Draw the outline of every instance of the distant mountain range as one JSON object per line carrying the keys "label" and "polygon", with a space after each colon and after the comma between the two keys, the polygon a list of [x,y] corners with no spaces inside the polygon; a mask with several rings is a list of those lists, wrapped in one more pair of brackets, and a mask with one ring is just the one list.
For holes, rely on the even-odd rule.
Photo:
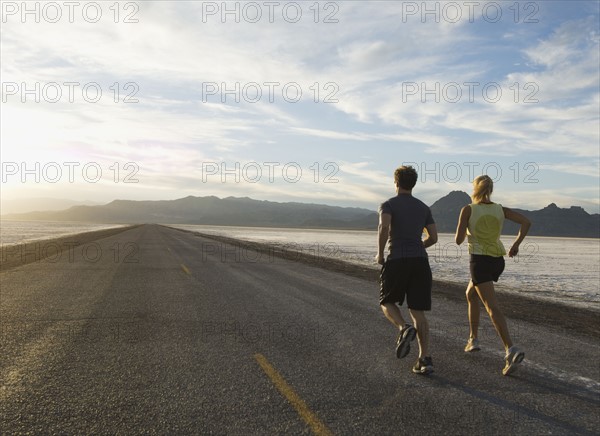
{"label": "distant mountain range", "polygon": [[295,202],[281,203],[255,200],[245,197],[241,198],[231,197],[221,199],[215,196],[201,197],[188,196],[184,198],[174,200],[146,201],[116,200],[101,206],[76,206],[60,211],[41,211],[3,215],[2,219],[29,220],[80,221],[107,223],[157,223],[279,227],[336,228],[372,228],[377,225],[377,213],[366,209],[299,203]]}
{"label": "distant mountain range", "polygon": [[100,202],[86,201],[76,201],[64,199],[43,197],[31,198],[10,198],[0,197],[0,210],[2,214],[11,213],[26,213],[33,210],[48,211],[56,211],[63,210],[76,205],[87,205],[91,206],[104,204]]}
{"label": "distant mountain range", "polygon": [[[241,198],[229,197],[221,199],[213,196],[205,197],[188,196],[177,200],[147,201],[116,200],[105,205],[93,206],[78,205],[62,211],[48,211],[3,215],[2,219],[25,220],[79,221],[102,223],[155,223],[245,226],[353,229],[377,229],[378,217],[376,211],[360,208],[340,207],[292,202],[284,203],[255,200],[245,197]],[[531,211],[516,209],[532,220],[533,225],[529,234],[539,236],[600,237],[600,214],[590,215],[580,207],[574,206],[568,209],[560,208],[553,203],[541,210]],[[439,231],[449,233],[454,233],[460,211],[463,206],[470,203],[469,195],[461,191],[453,191],[430,206]],[[506,221],[504,234],[516,234],[519,226]]]}

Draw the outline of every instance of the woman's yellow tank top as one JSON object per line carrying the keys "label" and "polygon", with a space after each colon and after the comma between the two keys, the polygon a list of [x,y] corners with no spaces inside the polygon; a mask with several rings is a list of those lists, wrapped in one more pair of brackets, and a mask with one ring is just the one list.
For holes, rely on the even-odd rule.
{"label": "woman's yellow tank top", "polygon": [[504,213],[501,205],[494,203],[491,204],[477,203],[470,204],[471,214],[468,224],[467,233],[469,254],[486,255],[496,257],[500,257],[505,255],[506,251],[500,239],[501,234],[504,221]]}

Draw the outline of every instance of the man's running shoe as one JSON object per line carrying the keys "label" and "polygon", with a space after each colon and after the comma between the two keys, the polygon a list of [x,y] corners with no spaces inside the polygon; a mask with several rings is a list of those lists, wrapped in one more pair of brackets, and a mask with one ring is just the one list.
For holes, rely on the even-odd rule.
{"label": "man's running shoe", "polygon": [[478,339],[474,338],[470,338],[467,343],[464,350],[465,352],[469,352],[480,351],[481,348],[480,348],[479,344]]}
{"label": "man's running shoe", "polygon": [[519,349],[515,346],[508,349],[505,359],[505,366],[502,372],[505,376],[509,375],[516,370],[519,364],[523,361],[525,353]]}
{"label": "man's running shoe", "polygon": [[414,340],[416,335],[416,329],[412,325],[406,324],[404,328],[400,332],[397,342],[396,353],[397,358],[403,358],[407,356],[410,350],[410,342]]}
{"label": "man's running shoe", "polygon": [[413,373],[427,375],[433,372],[433,367],[432,358],[430,357],[424,357],[419,359],[418,359],[415,365],[413,366],[412,371]]}

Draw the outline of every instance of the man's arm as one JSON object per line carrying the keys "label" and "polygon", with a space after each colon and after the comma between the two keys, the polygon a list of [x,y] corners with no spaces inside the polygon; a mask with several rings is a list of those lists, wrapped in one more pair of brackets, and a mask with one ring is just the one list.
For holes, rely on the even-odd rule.
{"label": "man's arm", "polygon": [[469,205],[463,207],[460,214],[459,221],[457,227],[455,236],[455,240],[456,244],[461,245],[464,240],[466,236],[467,229],[469,220],[471,216],[471,209]]}
{"label": "man's arm", "polygon": [[423,240],[424,249],[425,248],[427,248],[435,244],[438,240],[438,236],[437,229],[435,223],[433,223],[428,225],[423,229],[425,230],[427,234],[427,238]]}
{"label": "man's arm", "polygon": [[379,217],[378,234],[378,253],[376,259],[377,263],[383,265],[384,263],[384,251],[389,238],[389,232],[392,218],[391,214],[385,213],[380,213]]}

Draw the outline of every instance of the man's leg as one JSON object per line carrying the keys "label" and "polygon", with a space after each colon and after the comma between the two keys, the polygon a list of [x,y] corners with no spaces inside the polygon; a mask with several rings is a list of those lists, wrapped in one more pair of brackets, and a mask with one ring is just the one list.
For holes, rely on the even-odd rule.
{"label": "man's leg", "polygon": [[381,305],[381,307],[383,312],[387,319],[398,328],[401,329],[406,325],[405,321],[402,315],[399,307],[394,303],[385,303]]}
{"label": "man's leg", "polygon": [[403,358],[407,356],[410,351],[410,342],[414,340],[416,333],[415,328],[406,324],[404,319],[401,314],[399,307],[392,303],[385,303],[381,305],[384,315],[398,328],[399,335],[396,344],[396,358]]}
{"label": "man's leg", "polygon": [[429,326],[424,311],[410,309],[410,314],[412,318],[417,331],[417,336],[420,350],[419,354],[419,358],[429,356],[428,345],[429,347]]}

